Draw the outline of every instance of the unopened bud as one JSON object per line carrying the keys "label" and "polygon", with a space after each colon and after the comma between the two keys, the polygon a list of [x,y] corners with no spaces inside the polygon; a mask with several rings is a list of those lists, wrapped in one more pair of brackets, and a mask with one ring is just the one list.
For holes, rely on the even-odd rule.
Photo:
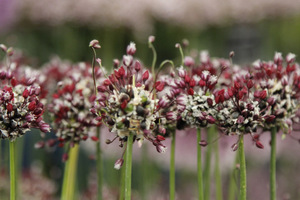
{"label": "unopened bud", "polygon": [[155,40],[155,36],[149,36],[148,41],[149,43],[153,43]]}
{"label": "unopened bud", "polygon": [[99,41],[94,39],[95,40],[93,40],[89,43],[89,47],[92,47],[96,49],[100,49],[102,47],[99,45]]}
{"label": "unopened bud", "polygon": [[207,141],[205,140],[201,140],[199,143],[200,146],[205,147],[208,145]]}
{"label": "unopened bud", "polygon": [[125,161],[121,158],[119,159],[115,162],[114,167],[116,170],[119,170],[122,166],[124,162]]}
{"label": "unopened bud", "polygon": [[229,54],[230,59],[231,58],[234,57],[235,54],[234,51],[231,51]]}

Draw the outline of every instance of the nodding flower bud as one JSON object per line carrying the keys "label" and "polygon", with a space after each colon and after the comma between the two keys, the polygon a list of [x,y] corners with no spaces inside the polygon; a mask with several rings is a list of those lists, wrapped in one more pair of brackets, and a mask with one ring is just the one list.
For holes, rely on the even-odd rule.
{"label": "nodding flower bud", "polygon": [[99,41],[94,39],[95,40],[90,41],[89,46],[90,47],[97,49],[100,49],[102,47],[99,45]]}
{"label": "nodding flower bud", "polygon": [[238,148],[238,144],[236,143],[234,143],[231,147],[233,151],[236,151]]}
{"label": "nodding flower bud", "polygon": [[200,146],[205,147],[208,145],[207,141],[205,140],[201,140],[199,143]]}
{"label": "nodding flower bud", "polygon": [[116,170],[119,170],[122,166],[124,162],[125,161],[121,158],[119,159],[115,162],[114,167]]}
{"label": "nodding flower bud", "polygon": [[165,128],[160,126],[159,129],[159,133],[163,134],[164,136],[166,133],[166,129]]}
{"label": "nodding flower bud", "polygon": [[11,47],[9,47],[6,52],[8,56],[12,56],[14,52],[14,49]]}
{"label": "nodding flower bud", "polygon": [[176,43],[175,46],[175,48],[180,48],[182,46],[178,43]]}
{"label": "nodding flower bud", "polygon": [[256,146],[261,149],[264,149],[264,147],[262,143],[258,140],[256,142]]}
{"label": "nodding flower bud", "polygon": [[100,141],[99,140],[99,138],[95,136],[92,136],[91,139],[96,142]]}
{"label": "nodding flower bud", "polygon": [[165,153],[166,149],[167,149],[167,147],[160,143],[159,142],[156,146],[156,149],[158,153]]}
{"label": "nodding flower bud", "polygon": [[155,40],[155,36],[149,36],[148,41],[149,43],[153,43]]}
{"label": "nodding flower bud", "polygon": [[7,48],[4,44],[0,44],[0,49],[1,47],[2,51],[7,52]]}
{"label": "nodding flower bud", "polygon": [[127,47],[126,51],[128,55],[134,55],[136,51],[136,44],[134,42],[130,42],[130,43]]}
{"label": "nodding flower bud", "polygon": [[232,58],[234,57],[235,53],[236,52],[232,51],[229,53],[229,57]]}

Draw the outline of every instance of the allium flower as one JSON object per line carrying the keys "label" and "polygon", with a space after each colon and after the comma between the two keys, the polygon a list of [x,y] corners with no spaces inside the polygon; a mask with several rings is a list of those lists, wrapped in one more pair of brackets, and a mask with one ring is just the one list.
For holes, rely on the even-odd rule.
{"label": "allium flower", "polygon": [[[127,51],[129,54],[123,56],[122,65],[117,69],[98,86],[98,94],[94,103],[94,107],[90,110],[98,116],[98,120],[106,124],[111,132],[116,133],[116,138],[119,138],[121,145],[126,141],[129,134],[134,134],[136,141],[137,139],[140,143],[145,139],[153,143],[153,145],[157,147],[157,151],[161,152],[164,147],[161,143],[161,140],[154,136],[152,133],[158,126],[160,116],[158,110],[158,101],[155,96],[156,94],[155,90],[159,91],[163,89],[164,85],[159,82],[153,83],[152,75],[149,71],[142,68],[140,62],[132,58],[135,51],[133,43],[132,43],[127,47]],[[111,140],[106,143],[112,142]]]}
{"label": "allium flower", "polygon": [[275,116],[273,117],[266,117],[265,122],[264,128],[269,130],[273,127],[280,129],[285,133],[290,133],[293,129],[293,124],[299,122],[299,118],[296,114],[299,109],[300,85],[300,68],[298,64],[294,63],[295,59],[295,55],[290,53],[286,57],[285,62],[281,53],[275,53],[274,61],[264,62],[259,61],[255,62],[256,66],[255,68],[254,75],[255,81],[259,83],[257,86],[257,91],[254,95],[259,101],[259,106],[261,110],[264,110],[264,113],[268,116]]}
{"label": "allium flower", "polygon": [[[85,140],[89,138],[88,132],[88,128],[91,127],[99,126],[100,124],[89,111],[95,98],[93,89],[92,68],[84,63],[80,63],[77,65],[73,66],[72,70],[68,73],[64,79],[57,84],[57,91],[53,94],[51,103],[50,103],[48,108],[50,113],[54,120],[53,127],[56,132],[56,135],[61,146],[68,142],[72,145],[75,143],[79,143],[81,140]],[[102,74],[99,70],[96,74],[97,78],[101,78]],[[98,139],[94,137],[90,137],[95,141]]]}
{"label": "allium flower", "polygon": [[44,106],[39,97],[41,93],[40,86],[31,82],[23,86],[15,77],[10,68],[12,64],[11,63],[5,67],[2,65],[0,74],[1,76],[0,101],[0,110],[1,114],[0,119],[0,135],[2,139],[7,139],[14,140],[18,137],[23,135],[32,128],[36,128],[40,130],[45,133],[50,131],[50,126],[43,121]]}

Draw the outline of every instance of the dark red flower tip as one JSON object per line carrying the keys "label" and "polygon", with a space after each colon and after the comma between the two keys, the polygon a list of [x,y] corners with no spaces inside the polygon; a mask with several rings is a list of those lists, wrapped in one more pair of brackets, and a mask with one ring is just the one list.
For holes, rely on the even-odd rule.
{"label": "dark red flower tip", "polygon": [[107,80],[104,80],[103,84],[107,86],[111,85],[111,81],[109,79],[105,79]]}
{"label": "dark red flower tip", "polygon": [[190,87],[194,87],[196,85],[196,81],[193,79],[191,79],[189,83]]}
{"label": "dark red flower tip", "polygon": [[34,101],[30,102],[30,104],[28,105],[28,109],[31,111],[35,110],[36,106],[36,102]]}
{"label": "dark red flower tip", "polygon": [[138,73],[140,71],[141,67],[141,65],[139,61],[136,61],[135,64],[135,69]]}
{"label": "dark red flower tip", "polygon": [[194,90],[191,88],[189,88],[187,92],[188,92],[189,95],[194,95]]}
{"label": "dark red flower tip", "polygon": [[88,137],[89,136],[85,135],[82,137],[82,141],[83,139],[84,141],[88,139]]}
{"label": "dark red flower tip", "polygon": [[211,108],[213,105],[213,100],[210,98],[208,98],[207,101],[208,104]]}
{"label": "dark red flower tip", "polygon": [[25,99],[29,96],[29,92],[26,88],[23,92],[23,96]]}
{"label": "dark red flower tip", "polygon": [[122,110],[123,109],[124,110],[125,109],[127,105],[127,101],[126,100],[122,102],[120,106]]}
{"label": "dark red flower tip", "polygon": [[149,71],[147,70],[143,73],[142,77],[143,81],[146,81],[149,77]]}
{"label": "dark red flower tip", "polygon": [[162,136],[160,135],[157,135],[156,138],[157,140],[162,141],[166,139]]}
{"label": "dark red flower tip", "polygon": [[273,115],[267,115],[265,116],[264,117],[265,121],[269,123],[273,122],[273,120],[277,117]]}
{"label": "dark red flower tip", "polygon": [[125,74],[125,69],[123,67],[122,65],[118,71],[120,77],[123,77]]}
{"label": "dark red flower tip", "polygon": [[8,113],[9,111],[9,113],[13,111],[13,105],[10,103],[8,103],[6,107],[7,111]]}
{"label": "dark red flower tip", "polygon": [[256,146],[261,149],[264,149],[264,145],[258,140],[256,142]]}
{"label": "dark red flower tip", "polygon": [[99,138],[95,136],[92,136],[91,139],[96,142],[100,141],[99,140]]}
{"label": "dark red flower tip", "polygon": [[62,142],[57,145],[61,148],[63,148],[64,147],[64,143]]}
{"label": "dark red flower tip", "polygon": [[17,80],[14,78],[12,78],[11,80],[11,84],[14,88],[17,84]]}
{"label": "dark red flower tip", "polygon": [[203,87],[207,84],[206,83],[205,81],[201,79],[199,82],[199,86],[202,87]]}
{"label": "dark red flower tip", "polygon": [[165,85],[164,82],[158,81],[155,83],[155,89],[159,92],[163,90]]}

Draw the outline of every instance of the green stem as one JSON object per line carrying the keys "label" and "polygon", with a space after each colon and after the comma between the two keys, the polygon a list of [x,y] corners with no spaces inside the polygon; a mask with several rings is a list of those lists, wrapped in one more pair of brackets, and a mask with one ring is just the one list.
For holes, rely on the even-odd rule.
{"label": "green stem", "polygon": [[126,157],[126,161],[125,178],[125,200],[131,200],[131,185],[132,167],[132,156],[133,138],[133,134],[131,133],[129,133],[129,135],[127,139]]}
{"label": "green stem", "polygon": [[210,199],[210,195],[211,175],[211,160],[212,150],[212,146],[211,144],[214,132],[214,127],[209,127],[207,131],[207,142],[208,144],[206,152],[204,174],[204,178],[203,176],[204,182],[204,198],[205,200],[209,200]]}
{"label": "green stem", "polygon": [[149,177],[148,175],[150,172],[149,168],[148,170],[149,163],[148,161],[150,160],[148,154],[147,148],[147,144],[143,144],[142,149],[142,153],[141,174],[141,200],[146,200],[147,198],[147,190],[149,181]]}
{"label": "green stem", "polygon": [[11,141],[10,143],[9,141],[10,157],[10,200],[16,200],[17,196],[16,183],[16,164],[15,166],[16,160],[15,142],[17,141]]}
{"label": "green stem", "polygon": [[270,167],[270,200],[276,200],[276,136],[277,130],[275,126],[271,131],[271,150]]}
{"label": "green stem", "polygon": [[[220,159],[219,156],[219,141],[218,139],[215,143],[215,176],[216,192],[216,200],[221,200],[223,199],[222,184],[222,179],[220,170],[219,159]],[[215,134],[217,137],[218,133],[218,132],[216,132]]]}
{"label": "green stem", "polygon": [[62,193],[61,200],[67,200],[74,199],[75,186],[76,180],[77,162],[78,161],[79,145],[75,143],[74,147],[70,148],[69,153],[69,157],[67,161],[66,161],[64,174],[63,187]]}
{"label": "green stem", "polygon": [[235,200],[236,198],[237,190],[237,186],[236,175],[235,177],[236,173],[235,174],[236,170],[236,165],[238,162],[238,160],[239,156],[237,152],[236,154],[234,164],[230,174],[229,181],[228,198],[226,199],[231,200]]}
{"label": "green stem", "polygon": [[155,78],[155,67],[157,59],[157,54],[155,49],[152,43],[153,42],[149,42],[149,49],[150,47],[153,53],[153,57],[151,69],[152,70],[152,74]]}
{"label": "green stem", "polygon": [[175,198],[175,149],[176,135],[176,131],[175,129],[172,133],[171,149],[170,164],[169,186],[170,192],[170,200],[174,200]]}
{"label": "green stem", "polygon": [[97,170],[98,186],[98,200],[102,200],[102,192],[103,176],[103,170],[102,157],[101,153],[100,132],[100,127],[97,127],[97,138],[99,139],[98,142],[96,142],[97,165]]}
{"label": "green stem", "polygon": [[198,180],[198,196],[199,200],[203,200],[204,199],[203,190],[203,185],[202,168],[202,157],[201,153],[202,155],[201,146],[199,144],[201,140],[201,130],[199,127],[197,130],[197,164]]}
{"label": "green stem", "polygon": [[[120,186],[121,184],[119,194],[119,200],[124,200],[125,190],[125,169],[126,171],[125,167],[121,167],[121,181]],[[126,153],[125,151],[123,166],[126,166]]]}
{"label": "green stem", "polygon": [[243,134],[242,134],[239,139],[239,145],[238,150],[240,166],[240,187],[239,200],[246,200],[247,196],[247,189],[246,172],[246,163],[244,149],[244,138]]}

